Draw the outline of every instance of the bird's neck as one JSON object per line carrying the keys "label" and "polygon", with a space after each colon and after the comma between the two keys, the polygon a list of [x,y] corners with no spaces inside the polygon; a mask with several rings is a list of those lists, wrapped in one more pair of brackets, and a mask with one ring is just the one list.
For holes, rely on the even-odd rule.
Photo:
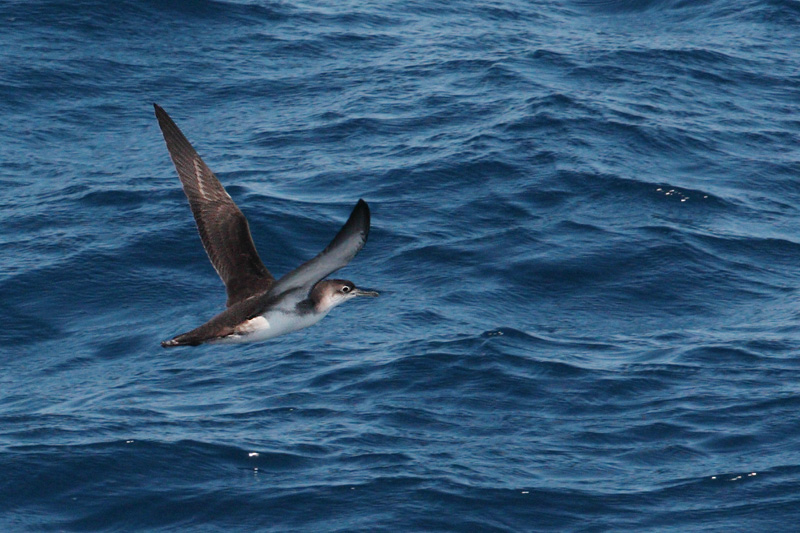
{"label": "bird's neck", "polygon": [[326,299],[316,300],[309,296],[310,297],[298,302],[296,308],[297,312],[302,315],[311,314],[318,314],[324,316],[335,306],[329,305]]}
{"label": "bird's neck", "polygon": [[330,291],[323,282],[318,284],[311,290],[307,299],[312,307],[314,313],[318,313],[327,314],[335,305],[332,295]]}

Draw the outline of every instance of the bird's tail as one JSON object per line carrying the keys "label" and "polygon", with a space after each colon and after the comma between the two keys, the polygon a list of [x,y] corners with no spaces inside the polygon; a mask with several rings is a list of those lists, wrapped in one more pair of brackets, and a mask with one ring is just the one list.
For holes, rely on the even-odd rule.
{"label": "bird's tail", "polygon": [[162,341],[161,346],[165,348],[180,346],[196,346],[203,343],[203,339],[194,334],[194,330],[177,336],[169,340]]}
{"label": "bird's tail", "polygon": [[236,309],[239,304],[236,304],[221,313],[204,324],[190,331],[183,333],[161,343],[162,347],[167,348],[178,346],[196,346],[211,341],[222,338],[228,335],[235,333],[235,324],[241,322],[237,314],[241,311]]}

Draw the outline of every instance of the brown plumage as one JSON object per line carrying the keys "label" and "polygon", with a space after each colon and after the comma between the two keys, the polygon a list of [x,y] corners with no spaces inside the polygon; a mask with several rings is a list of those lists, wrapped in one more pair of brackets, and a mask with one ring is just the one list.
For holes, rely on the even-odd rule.
{"label": "brown plumage", "polygon": [[210,169],[200,157],[178,127],[162,108],[154,104],[157,119],[162,130],[169,152],[177,171],[192,210],[202,242],[212,264],[226,287],[228,307],[256,293],[268,290],[275,280],[259,258],[252,239],[247,220]]}
{"label": "brown plumage", "polygon": [[227,293],[227,309],[197,328],[163,342],[162,346],[196,345],[210,341],[247,342],[269,338],[306,327],[320,320],[335,306],[355,296],[377,296],[378,292],[360,290],[347,280],[323,280],[327,276],[346,265],[363,247],[369,234],[370,216],[369,208],[364,200],[359,200],[347,221],[331,242],[321,253],[276,281],[259,258],[246,219],[213,173],[200,157],[178,127],[161,107],[154,105],[157,118],[195,219],[202,242],[213,265],[226,287]]}

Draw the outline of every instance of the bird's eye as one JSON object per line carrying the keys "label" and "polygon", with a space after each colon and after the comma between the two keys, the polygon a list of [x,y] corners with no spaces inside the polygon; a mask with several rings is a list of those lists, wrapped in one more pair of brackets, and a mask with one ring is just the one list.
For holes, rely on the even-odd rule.
{"label": "bird's eye", "polygon": [[341,290],[342,292],[346,294],[347,293],[351,290],[349,286],[343,286]]}

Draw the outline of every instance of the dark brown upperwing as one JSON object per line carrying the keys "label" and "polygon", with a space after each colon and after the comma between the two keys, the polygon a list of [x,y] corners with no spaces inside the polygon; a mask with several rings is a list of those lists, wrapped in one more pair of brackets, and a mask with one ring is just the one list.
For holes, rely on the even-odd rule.
{"label": "dark brown upperwing", "polygon": [[195,219],[202,242],[210,260],[226,287],[228,307],[253,295],[268,290],[275,280],[257,254],[246,219],[213,173],[200,157],[174,122],[160,106],[154,104],[155,112],[170,155],[178,173]]}

